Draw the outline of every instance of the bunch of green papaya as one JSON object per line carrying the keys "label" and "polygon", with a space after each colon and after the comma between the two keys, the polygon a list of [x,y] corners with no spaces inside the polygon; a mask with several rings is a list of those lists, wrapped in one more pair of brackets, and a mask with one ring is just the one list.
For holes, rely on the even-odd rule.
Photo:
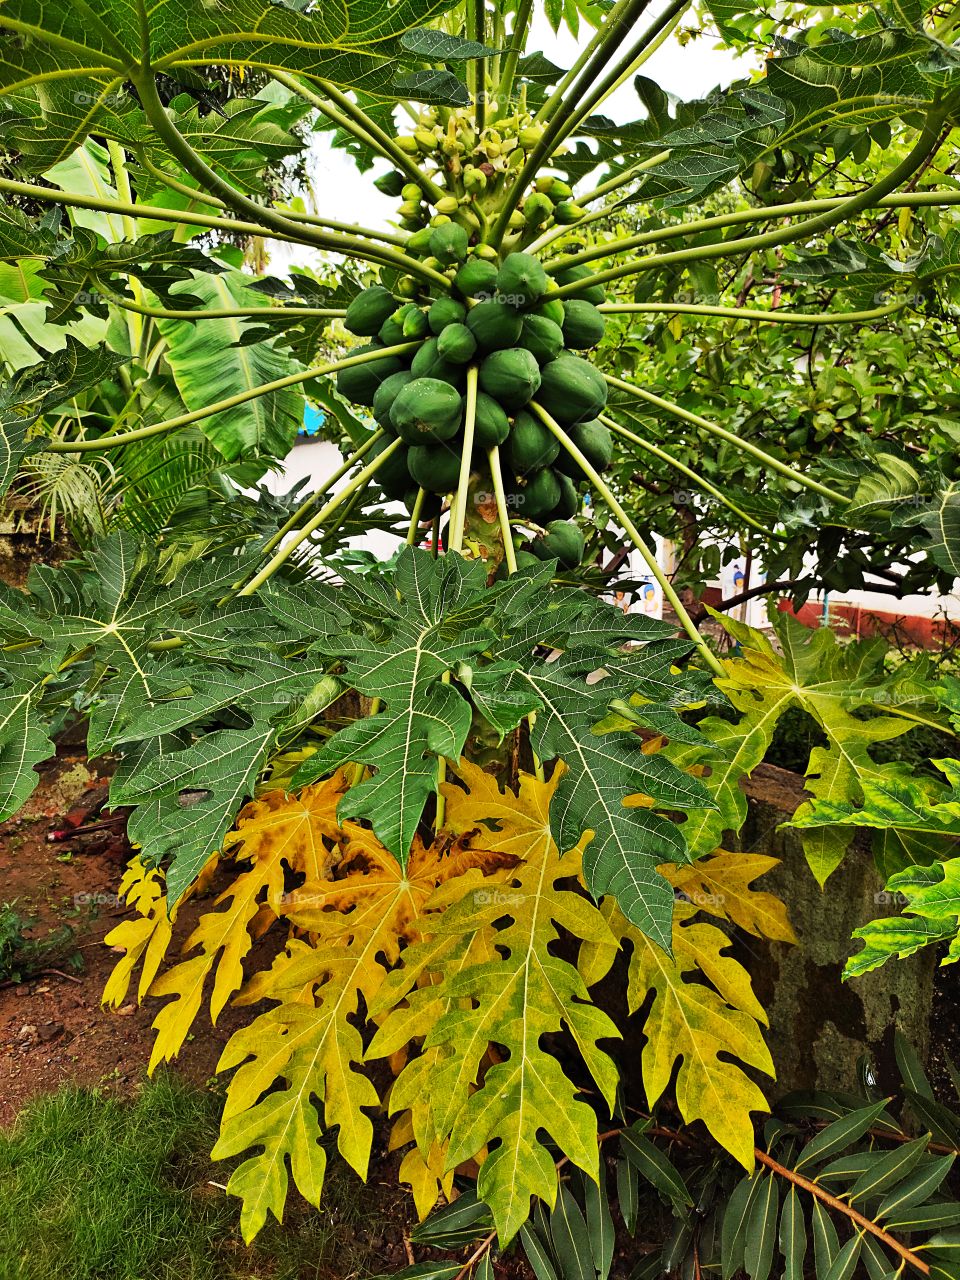
{"label": "bunch of green papaya", "polygon": [[398,436],[402,442],[377,473],[377,482],[388,499],[404,499],[410,511],[420,487],[433,497],[428,511],[439,511],[443,496],[457,490],[464,443],[467,372],[476,367],[478,381],[471,470],[489,478],[489,450],[498,445],[508,507],[537,533],[525,551],[573,569],[583,557],[583,536],[572,521],[580,509],[581,469],[530,407],[533,400],[555,419],[596,469],[608,468],[614,451],[611,433],[598,418],[607,401],[607,384],[595,367],[579,353],[596,345],[604,335],[603,290],[590,285],[561,299],[550,296],[563,284],[576,284],[590,269],[571,269],[550,279],[536,255],[518,251],[489,257],[484,246],[472,246],[466,229],[452,220],[431,229],[426,251],[446,267],[451,289],[431,293],[417,285],[415,296],[405,297],[379,283],[364,290],[350,304],[343,323],[352,334],[367,339],[362,352],[418,341],[416,350],[340,370],[337,390],[348,400],[368,408],[387,434],[376,449],[379,455]]}

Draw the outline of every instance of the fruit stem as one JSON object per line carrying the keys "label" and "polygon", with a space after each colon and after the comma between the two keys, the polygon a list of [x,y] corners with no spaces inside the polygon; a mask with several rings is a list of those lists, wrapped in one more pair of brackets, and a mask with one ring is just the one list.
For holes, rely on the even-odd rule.
{"label": "fruit stem", "polygon": [[494,491],[499,522],[504,549],[504,555],[509,575],[517,572],[516,552],[513,543],[509,516],[499,456],[499,446],[495,445],[488,452],[488,462]]}
{"label": "fruit stem", "polygon": [[333,496],[309,522],[300,529],[292,539],[277,551],[270,560],[248,584],[236,593],[240,597],[249,596],[259,589],[289,558],[293,551],[315,532],[338,507],[370,479],[402,444],[398,437],[371,462],[364,467],[340,490]]}
{"label": "fruit stem", "polygon": [[501,106],[500,114],[506,112],[509,106],[519,57],[526,43],[533,6],[533,0],[520,0],[517,11],[513,29],[510,38],[510,48],[505,58],[497,90],[497,99]]}
{"label": "fruit stem", "polygon": [[640,553],[674,611],[684,631],[694,644],[708,668],[719,678],[725,675],[724,668],[698,631],[674,588],[628,516],[600,475],[583,453],[549,413],[534,400],[529,406],[543,422],[595,487],[610,510]]}
{"label": "fruit stem", "polygon": [[456,497],[451,516],[448,550],[452,552],[462,552],[462,548],[467,504],[469,499],[469,486],[475,430],[479,371],[477,365],[471,365],[467,372],[466,389],[466,405],[464,423],[464,432]]}
{"label": "fruit stem", "polygon": [[371,362],[392,355],[399,355],[414,351],[422,345],[422,341],[417,340],[344,358],[292,374],[168,420],[107,438],[69,441],[53,441],[46,446],[47,452],[70,453],[115,448],[191,424],[270,393],[353,366]]}
{"label": "fruit stem", "polygon": [[682,420],[698,427],[736,447],[742,452],[749,453],[765,465],[801,485],[833,501],[846,505],[850,503],[851,499],[794,469],[750,442],[745,440],[715,423],[639,387],[607,374],[602,374],[608,384],[637,397]]}
{"label": "fruit stem", "polygon": [[750,516],[724,495],[721,490],[685,464],[651,442],[644,439],[630,430],[620,425],[606,415],[601,414],[598,419],[614,433],[630,441],[681,473],[693,483],[727,507],[751,526],[768,537],[783,541],[784,537],[767,528]]}
{"label": "fruit stem", "polygon": [[[413,546],[416,540],[416,536],[420,521],[421,514],[426,495],[426,490],[421,486],[418,491],[415,501],[408,530],[405,541],[407,546]],[[382,435],[385,433],[381,432],[378,434]]]}
{"label": "fruit stem", "polygon": [[863,323],[893,315],[911,305],[909,299],[902,300],[869,310],[849,312],[837,312],[805,313],[780,310],[768,310],[681,303],[624,303],[600,304],[598,309],[605,314],[684,314],[716,317],[747,321],[819,326],[840,323]]}
{"label": "fruit stem", "polygon": [[327,492],[387,434],[383,429],[379,428],[327,478],[323,485],[311,494],[306,499],[268,541],[261,552],[265,556],[270,555],[288,533],[297,526],[302,518],[319,497]]}

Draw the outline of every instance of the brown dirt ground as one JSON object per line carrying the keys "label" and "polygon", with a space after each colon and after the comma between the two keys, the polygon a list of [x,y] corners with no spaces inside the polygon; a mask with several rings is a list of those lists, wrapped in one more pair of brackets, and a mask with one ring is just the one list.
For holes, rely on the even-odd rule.
{"label": "brown dirt ground", "polygon": [[[89,768],[83,756],[64,751],[44,768],[37,792],[15,818],[0,826],[0,904],[15,903],[19,914],[38,920],[27,936],[41,939],[51,930],[67,924],[75,934],[62,953],[49,961],[51,968],[26,982],[0,985],[0,1124],[9,1123],[30,1096],[54,1090],[62,1083],[109,1087],[121,1092],[143,1080],[153,1038],[151,1023],[160,1005],[153,1001],[139,1008],[132,1000],[116,1012],[101,1007],[100,995],[118,954],[102,944],[103,937],[128,913],[116,897],[116,888],[130,850],[121,834],[104,843],[80,836],[57,844],[48,841],[48,831],[63,826],[62,816],[94,799],[103,780],[96,764]],[[176,1068],[188,1080],[202,1084],[213,1076],[223,1043],[249,1013],[227,1009],[216,1028],[204,1027],[186,1043]],[[201,902],[184,908],[181,927],[190,928],[198,913],[209,906]]]}

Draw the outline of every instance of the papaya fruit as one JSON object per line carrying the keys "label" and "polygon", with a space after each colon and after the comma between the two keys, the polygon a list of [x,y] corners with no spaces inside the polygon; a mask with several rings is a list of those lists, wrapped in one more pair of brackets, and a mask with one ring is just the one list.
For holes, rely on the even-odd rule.
{"label": "papaya fruit", "polygon": [[463,369],[448,362],[439,353],[439,338],[430,338],[416,351],[410,365],[414,378],[433,378],[448,382],[452,385],[459,386],[463,379]]}
{"label": "papaya fruit", "polygon": [[[574,266],[562,270],[553,277],[559,286],[574,284],[593,274],[593,269],[588,265],[583,265],[578,267]],[[603,288],[599,285],[593,285],[571,292],[570,297],[587,301],[597,305],[607,300]]]}
{"label": "papaya fruit", "polygon": [[606,322],[604,316],[593,303],[580,299],[569,299],[563,302],[564,316],[562,331],[565,347],[577,350],[589,349],[597,345],[603,337]]}
{"label": "papaya fruit", "polygon": [[492,299],[480,302],[470,309],[467,315],[466,324],[474,336],[480,350],[485,352],[496,351],[514,347],[520,338],[522,320],[518,313],[498,300]]}
{"label": "papaya fruit", "polygon": [[516,477],[523,477],[549,466],[557,457],[560,448],[559,443],[546,426],[527,412],[522,411],[517,414],[508,438],[506,449],[507,456]]}
{"label": "papaya fruit", "polygon": [[558,459],[554,471],[560,487],[560,499],[549,515],[553,520],[567,520],[573,518],[578,512],[580,508],[580,500],[574,480],[560,469],[560,460]]}
{"label": "papaya fruit", "polygon": [[426,312],[412,304],[405,313],[402,323],[403,336],[406,341],[425,338],[430,331]]}
{"label": "papaya fruit", "polygon": [[455,287],[466,297],[493,297],[496,289],[497,269],[493,263],[477,257],[470,257],[458,270],[454,279]]}
{"label": "papaya fruit", "polygon": [[565,313],[562,299],[555,299],[545,298],[537,308],[534,314],[550,319],[555,324],[562,329]]}
{"label": "papaya fruit", "polygon": [[466,257],[469,245],[469,237],[465,228],[450,220],[439,226],[435,226],[430,237],[430,252],[442,263],[450,264],[461,261]]}
{"label": "papaya fruit", "polygon": [[489,395],[493,396],[508,413],[521,409],[537,393],[541,380],[540,369],[533,355],[521,347],[507,350],[495,351],[486,357],[480,367],[479,376],[480,388]]}
{"label": "papaya fruit", "polygon": [[406,384],[413,380],[413,373],[409,370],[402,370],[391,375],[381,383],[374,394],[372,405],[374,417],[381,426],[390,431],[394,430],[390,415],[396,397]]}
{"label": "papaya fruit", "polygon": [[563,354],[542,367],[540,388],[537,394],[538,402],[562,427],[595,418],[607,403],[607,385],[599,371],[585,359],[567,354]]}
{"label": "papaya fruit", "polygon": [[[518,571],[530,568],[540,568],[541,562],[538,557],[525,549],[517,549],[515,553],[516,566]],[[505,560],[498,565],[494,580],[501,581],[507,579],[510,575],[508,567]]]}
{"label": "papaya fruit", "polygon": [[464,324],[452,324],[445,327],[436,340],[438,352],[441,358],[451,364],[458,365],[467,363],[475,353],[477,346],[477,341],[470,329]]}
{"label": "papaya fruit", "polygon": [[530,314],[523,317],[520,339],[520,346],[531,352],[539,364],[544,364],[556,358],[564,347],[564,334],[555,322],[542,315]]}
{"label": "papaya fruit", "polygon": [[547,525],[543,534],[534,539],[529,545],[530,551],[541,561],[556,559],[561,567],[568,569],[574,569],[582,562],[585,548],[584,535],[576,525],[562,520],[552,520]]}
{"label": "papaya fruit", "polygon": [[522,516],[536,521],[551,513],[560,498],[560,485],[554,472],[549,468],[545,468],[532,474],[516,500]]}
{"label": "papaya fruit", "polygon": [[[431,520],[442,512],[443,503],[441,495],[427,492],[421,507],[420,518],[421,523]],[[419,485],[414,485],[408,489],[403,499],[408,514],[412,516],[420,487]]]}
{"label": "papaya fruit", "polygon": [[[361,405],[371,406],[378,387],[389,377],[403,369],[402,362],[395,356],[387,356],[381,359],[342,369],[338,372],[336,382],[337,390],[344,398]],[[379,342],[358,347],[351,355],[359,355],[381,349]]]}
{"label": "papaya fruit", "polygon": [[428,311],[428,324],[433,334],[438,336],[447,325],[465,322],[466,308],[463,303],[451,297],[443,296],[433,302]]}
{"label": "papaya fruit", "polygon": [[391,420],[399,435],[409,444],[425,443],[429,440],[446,440],[452,438],[459,429],[462,421],[463,400],[458,391],[447,382],[428,377],[415,378],[401,389],[392,406]]}
{"label": "papaya fruit", "polygon": [[479,391],[477,397],[474,433],[475,446],[487,450],[506,441],[510,429],[510,423],[506,413],[497,401],[483,391]]}
{"label": "papaya fruit", "polygon": [[358,336],[372,337],[377,334],[380,328],[397,308],[397,300],[389,290],[378,284],[365,289],[353,299],[347,308],[344,318],[344,325],[352,333]]}
{"label": "papaya fruit", "polygon": [[407,454],[407,467],[411,478],[421,487],[434,494],[444,494],[454,491],[458,486],[460,466],[460,453],[442,444],[419,444],[411,447]]}
{"label": "papaya fruit", "polygon": [[524,310],[534,305],[547,291],[548,279],[541,263],[534,255],[521,252],[515,252],[507,255],[497,272],[496,283],[498,294],[510,305],[519,310]]}
{"label": "papaya fruit", "polygon": [[[387,498],[399,500],[403,498],[410,485],[410,479],[407,467],[407,450],[402,444],[382,465],[374,477],[375,482]],[[372,462],[384,452],[395,441],[387,436],[375,445],[367,456],[367,462]]]}
{"label": "papaya fruit", "polygon": [[[602,422],[591,420],[568,427],[567,433],[573,443],[578,447],[595,469],[602,472],[611,464],[614,446],[613,438],[608,428]],[[570,455],[563,451],[563,455],[558,461],[558,468],[577,480],[581,478],[583,473],[578,464]]]}
{"label": "papaya fruit", "polygon": [[384,345],[394,345],[405,341],[404,332],[404,322],[408,311],[417,310],[416,305],[410,301],[399,306],[382,324],[377,335]]}

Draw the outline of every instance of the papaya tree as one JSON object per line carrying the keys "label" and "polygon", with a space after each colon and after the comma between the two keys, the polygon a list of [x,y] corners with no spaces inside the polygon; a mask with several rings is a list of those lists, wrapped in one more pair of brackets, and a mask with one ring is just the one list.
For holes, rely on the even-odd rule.
{"label": "papaya tree", "polygon": [[[863,451],[828,471],[717,423],[670,386],[591,356],[611,327],[692,288],[692,316],[726,306],[697,296],[706,283],[796,250],[824,282],[854,269],[892,312],[946,286],[958,258],[948,213],[960,196],[940,174],[960,103],[953,6],[895,2],[830,11],[792,4],[777,23],[717,0],[696,20],[768,58],[758,79],[687,103],[670,103],[641,68],[694,13],[680,0],[649,18],[646,0],[545,7],[546,18],[587,32],[569,70],[535,52],[533,0],[402,0],[391,6],[252,1],[216,6],[0,0],[3,143],[14,159],[1,181],[0,258],[52,325],[108,317],[95,339],[72,331],[41,361],[18,368],[0,390],[0,476],[4,489],[37,456],[122,458],[195,432],[229,463],[241,420],[247,461],[281,456],[307,399],[322,405],[346,455],[342,467],[299,505],[270,509],[271,528],[237,515],[257,502],[235,490],[198,553],[183,554],[174,512],[163,529],[117,528],[59,572],[38,566],[26,590],[1,593],[0,812],[9,816],[28,798],[66,716],[86,715],[89,753],[113,756],[110,805],[126,807],[135,856],[120,885],[132,914],[107,939],[123,951],[104,998],[163,997],[151,1067],[177,1055],[207,1000],[214,1023],[227,1002],[259,1007],[223,1052],[230,1081],[216,1156],[231,1159],[247,1239],[283,1208],[290,1184],[318,1204],[331,1139],[354,1170],[367,1174],[377,1107],[394,1117],[390,1138],[422,1215],[472,1170],[501,1246],[524,1232],[534,1205],[565,1206],[564,1165],[598,1186],[605,1124],[627,1104],[603,982],[629,952],[626,1003],[646,1035],[639,1075],[645,1107],[668,1104],[750,1171],[772,1063],[761,1029],[765,1015],[721,925],[789,942],[784,908],[753,886],[771,859],[721,850],[745,818],[740,780],[761,762],[778,716],[799,702],[823,724],[810,805],[854,803],[898,770],[870,753],[934,712],[921,668],[889,674],[879,657],[782,624],[779,644],[734,626],[740,656],[720,661],[638,528],[626,457],[645,466],[644,420],[656,417],[664,466],[693,439],[783,480],[762,524],[776,534],[799,504],[838,534],[910,527],[909,548],[952,576],[959,557],[953,487],[919,505],[920,475],[894,452]],[[320,131],[398,202],[390,228],[358,226],[267,191],[262,174],[290,151],[292,122]],[[673,611],[669,622],[625,614],[592,591],[586,536],[606,517],[643,559]],[[390,563],[361,574],[339,552],[346,534],[380,519],[383,501],[407,503],[406,542]],[[268,242],[329,256],[322,276],[298,269],[285,281],[241,270],[224,245]],[[908,263],[849,231],[907,210],[932,224]],[[843,858],[852,834],[841,817],[809,835],[808,860],[821,883]],[[872,160],[870,181],[840,176],[831,195],[804,189],[851,141]],[[641,201],[653,211],[632,234],[588,238],[583,229]],[[107,385],[130,390],[134,414],[87,414],[84,396]],[[856,328],[877,313],[838,288],[829,324]],[[621,124],[601,111],[616,90],[634,84],[638,118]],[[215,885],[218,897],[182,940],[177,911]],[[88,175],[91,153],[110,164],[105,181],[61,183],[65,163]],[[726,308],[733,322],[783,324],[775,308]],[[685,464],[685,483],[723,492],[722,472]],[[729,207],[691,219],[683,210],[732,189]],[[223,105],[206,90],[213,72],[236,89]],[[173,395],[152,398],[146,385],[159,369]],[[898,715],[872,713],[894,687]],[[657,1186],[664,1171],[649,1154],[640,1163]]]}

